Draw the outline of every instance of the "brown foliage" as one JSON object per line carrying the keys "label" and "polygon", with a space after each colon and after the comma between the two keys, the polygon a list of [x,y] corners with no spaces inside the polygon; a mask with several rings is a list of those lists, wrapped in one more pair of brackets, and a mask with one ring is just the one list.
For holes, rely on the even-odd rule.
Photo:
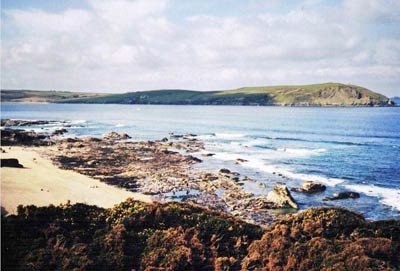
{"label": "brown foliage", "polygon": [[[271,226],[269,230],[264,234],[261,240],[255,241],[250,245],[248,254],[242,262],[242,270],[374,270],[391,270],[399,265],[399,239],[400,221],[393,221],[379,222],[380,226],[390,228],[393,235],[379,231],[375,221],[370,223],[364,220],[362,216],[341,208],[317,208],[305,211],[294,217]],[[367,239],[360,235],[368,235]]]}
{"label": "brown foliage", "polygon": [[271,225],[265,229],[244,222],[224,213],[213,211],[194,205],[178,203],[148,204],[132,200],[128,200],[108,210],[82,204],[43,207],[39,208],[34,206],[19,207],[17,215],[2,216],[2,270],[142,270],[146,271],[163,270],[294,270],[399,270],[400,220],[368,222],[360,215],[344,209],[320,208],[310,209],[288,219]]}

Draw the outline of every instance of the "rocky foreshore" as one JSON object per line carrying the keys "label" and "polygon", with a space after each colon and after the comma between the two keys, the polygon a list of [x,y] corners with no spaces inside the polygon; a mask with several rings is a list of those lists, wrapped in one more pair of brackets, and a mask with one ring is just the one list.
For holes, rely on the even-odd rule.
{"label": "rocky foreshore", "polygon": [[251,193],[244,190],[243,185],[247,178],[236,172],[232,172],[228,169],[222,169],[218,172],[206,171],[195,169],[191,165],[201,163],[201,159],[190,154],[204,149],[204,144],[193,135],[174,135],[160,140],[135,142],[123,140],[130,136],[122,135],[118,136],[114,131],[112,138],[108,135],[102,138],[95,138],[91,137],[62,139],[54,142],[54,146],[43,150],[42,154],[51,158],[58,167],[75,171],[114,185],[133,191],[151,195],[157,201],[162,201],[176,200],[195,203],[215,210],[226,211],[248,221],[264,224],[270,223],[276,217],[269,211],[279,208],[299,208],[285,186],[277,185],[269,195],[256,197]]}
{"label": "rocky foreshore", "polygon": [[[2,145],[45,146],[49,147],[36,149],[40,154],[49,158],[60,168],[74,171],[115,186],[153,196],[154,200],[163,202],[173,200],[195,203],[215,210],[228,212],[249,222],[265,225],[277,219],[288,216],[290,212],[299,208],[298,204],[284,184],[276,183],[273,191],[261,196],[256,196],[244,189],[244,183],[256,181],[229,169],[222,168],[218,171],[207,171],[197,169],[192,165],[203,162],[200,158],[192,155],[204,150],[204,143],[194,134],[177,135],[173,134],[159,140],[134,142],[128,134],[121,134],[114,132],[109,132],[101,138],[89,137],[77,138],[57,137],[68,132],[64,128],[50,134],[44,134],[18,129],[4,128],[2,132],[1,140]],[[312,182],[305,182],[301,188],[292,188],[293,191],[304,193],[316,193],[325,191],[325,186]],[[0,122],[5,126],[23,126],[36,125],[38,121],[23,121],[14,120]],[[343,195],[326,198],[332,200],[348,197],[355,198],[353,194]],[[273,214],[273,209],[283,209],[283,214]],[[244,159],[238,159],[236,163],[242,163]],[[40,124],[46,124],[51,122],[40,121]]]}

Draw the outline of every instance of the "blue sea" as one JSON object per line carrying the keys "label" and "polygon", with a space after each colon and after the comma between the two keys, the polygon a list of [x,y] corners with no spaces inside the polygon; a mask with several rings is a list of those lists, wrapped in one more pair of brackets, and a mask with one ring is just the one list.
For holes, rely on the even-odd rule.
{"label": "blue sea", "polygon": [[[206,144],[205,153],[216,153],[213,157],[205,158],[197,154],[204,161],[195,167],[211,170],[217,170],[223,167],[237,171],[265,184],[265,190],[249,182],[244,188],[256,194],[265,194],[278,182],[285,183],[290,187],[300,186],[303,180],[312,180],[324,183],[327,187],[326,192],[315,195],[306,195],[293,192],[293,197],[299,202],[301,209],[323,205],[347,207],[364,214],[367,219],[400,218],[400,107],[386,108],[321,108],[229,106],[178,106],[144,105],[22,104],[10,104],[1,104],[1,118],[48,120],[69,120],[72,124],[68,136],[101,136],[110,131],[125,132],[132,136],[134,140],[148,140],[161,139],[171,133],[181,134],[188,133],[197,134]],[[360,199],[349,199],[323,203],[322,198],[341,191],[355,191],[361,194]],[[42,131],[51,131],[60,127],[48,126],[28,128]],[[249,161],[239,165],[234,163],[238,157]]]}

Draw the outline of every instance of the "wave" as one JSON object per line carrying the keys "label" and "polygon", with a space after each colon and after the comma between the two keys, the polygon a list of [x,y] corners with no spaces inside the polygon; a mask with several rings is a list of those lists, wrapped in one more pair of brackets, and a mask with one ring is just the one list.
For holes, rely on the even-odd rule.
{"label": "wave", "polygon": [[127,125],[123,124],[116,124],[115,127],[125,127]]}
{"label": "wave", "polygon": [[270,137],[266,136],[261,138],[276,140],[279,141],[293,141],[300,142],[319,143],[330,144],[345,145],[349,145],[362,146],[373,145],[370,143],[364,143],[347,141],[343,141],[327,140],[313,140],[300,138],[284,137]]}
{"label": "wave", "polygon": [[241,138],[246,136],[245,134],[237,133],[215,133],[215,137],[217,138],[226,139],[230,139]]}
{"label": "wave", "polygon": [[273,129],[272,132],[282,134],[297,134],[295,135],[302,134],[312,135],[333,136],[338,136],[343,137],[343,136],[347,137],[362,138],[373,138],[394,139],[400,139],[400,136],[396,135],[376,135],[356,134],[340,133],[336,133],[331,131],[329,132],[325,132],[319,131],[317,132],[313,131],[295,130],[291,130]]}
{"label": "wave", "polygon": [[358,192],[365,194],[369,196],[381,198],[380,199],[379,201],[383,204],[396,208],[398,210],[400,210],[400,189],[396,189],[380,187],[372,185],[362,185],[355,184],[351,185],[345,185],[346,188]]}
{"label": "wave", "polygon": [[88,122],[88,121],[83,119],[81,120],[73,120],[69,122],[72,124],[84,124]]}
{"label": "wave", "polygon": [[317,155],[321,153],[326,152],[327,150],[323,148],[317,149],[304,149],[286,148],[278,148],[277,151],[295,155],[303,157],[304,156]]}
{"label": "wave", "polygon": [[233,161],[239,158],[247,160],[247,162],[241,163],[241,166],[251,168],[258,171],[262,171],[271,174],[281,174],[281,175],[291,179],[306,181],[306,180],[313,181],[325,184],[332,187],[337,185],[345,181],[344,179],[324,177],[325,176],[311,174],[295,173],[288,169],[281,166],[268,164],[266,162],[260,155],[256,159],[254,155],[246,155],[235,153],[220,152],[216,152],[213,158],[225,161]]}
{"label": "wave", "polygon": [[[306,157],[320,155],[328,150],[323,148],[316,149],[294,148],[276,148],[265,145],[263,146],[255,145],[260,142],[253,142],[253,144],[248,144],[251,143],[233,141],[228,143],[220,143],[212,142],[206,144],[206,148],[208,152],[219,153],[215,158],[222,157],[229,157],[238,156],[235,158],[245,158],[244,156],[248,157],[247,160],[255,158],[257,159],[273,161],[283,159],[304,158]],[[232,160],[230,159],[225,159],[225,158],[221,160]]]}
{"label": "wave", "polygon": [[240,157],[242,157],[244,156],[236,153],[219,152],[216,152],[213,157],[213,158],[225,161],[231,161],[235,160]]}
{"label": "wave", "polygon": [[306,180],[318,182],[325,184],[329,186],[335,186],[345,181],[343,179],[335,178],[330,178],[318,175],[307,174],[299,173],[295,173],[287,169],[278,166],[265,164],[265,162],[259,159],[250,159],[248,163],[242,164],[245,166],[254,168],[269,173],[281,174],[283,176],[293,179],[306,181]]}

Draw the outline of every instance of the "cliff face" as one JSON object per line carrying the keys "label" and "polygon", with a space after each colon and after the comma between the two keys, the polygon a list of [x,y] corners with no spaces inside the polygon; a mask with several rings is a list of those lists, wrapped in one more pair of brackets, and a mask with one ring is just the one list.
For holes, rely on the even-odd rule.
{"label": "cliff face", "polygon": [[383,95],[373,92],[365,88],[353,85],[349,85],[337,83],[325,83],[325,84],[291,86],[262,87],[250,88],[244,88],[235,90],[227,91],[227,93],[256,93],[265,92],[269,98],[268,104],[272,105],[293,106],[392,106],[393,104],[388,98]]}
{"label": "cliff face", "polygon": [[129,200],[109,210],[81,204],[37,208],[33,206],[19,208],[17,216],[2,217],[2,270],[51,270],[142,270],[347,270],[392,270],[399,267],[400,231],[400,221],[389,221],[367,222],[359,215],[344,209],[321,208],[311,209],[263,229],[255,225],[249,224],[230,216],[193,205],[176,203],[158,204],[148,204]]}

